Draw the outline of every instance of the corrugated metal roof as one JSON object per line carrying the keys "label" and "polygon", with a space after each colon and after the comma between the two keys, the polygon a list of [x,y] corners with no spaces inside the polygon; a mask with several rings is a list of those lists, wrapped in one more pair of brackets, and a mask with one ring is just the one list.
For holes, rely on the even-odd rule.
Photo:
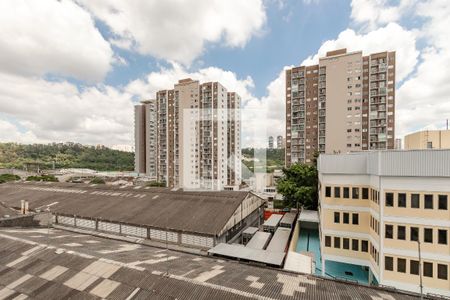
{"label": "corrugated metal roof", "polygon": [[407,150],[371,151],[343,154],[321,154],[318,161],[318,168],[320,173],[327,174],[360,174],[384,176],[401,176],[424,177],[450,177],[450,149],[436,150],[427,149],[429,150]]}
{"label": "corrugated metal roof", "polygon": [[266,246],[271,236],[271,234],[267,232],[263,232],[259,231],[255,233],[251,239],[245,246],[253,249],[264,249]]}
{"label": "corrugated metal roof", "polygon": [[268,251],[260,249],[256,249],[245,247],[241,245],[220,243],[213,248],[207,251],[209,254],[213,254],[228,257],[247,260],[250,261],[262,263],[275,266],[281,266],[283,262],[285,254],[284,252],[276,252]]}
{"label": "corrugated metal roof", "polygon": [[[144,299],[181,299],[203,300],[252,299],[373,299],[381,297],[397,300],[419,299],[411,295],[407,295],[394,290],[380,289],[306,275],[291,273],[269,268],[262,268],[215,258],[170,251],[162,251],[158,248],[143,246],[131,251],[115,252],[124,242],[86,235],[74,234],[65,230],[29,229],[0,229],[0,290],[9,285],[12,293],[6,299],[13,298],[22,294],[32,299]],[[21,263],[9,267],[10,262],[24,256],[24,252],[30,253]],[[53,277],[44,276],[53,268],[63,269]],[[76,241],[82,243],[84,247],[71,248],[65,244]],[[41,270],[35,269],[30,273],[37,261],[47,266]],[[70,261],[67,269],[62,268],[63,261]],[[177,258],[173,260],[164,261],[165,255]],[[105,271],[110,269],[111,265],[117,266],[112,273]],[[130,268],[134,263],[138,263],[139,269]],[[38,250],[32,251],[36,246],[44,246]],[[237,250],[247,249],[241,246]],[[114,250],[107,253],[103,250]],[[168,271],[168,276],[163,274]]]}
{"label": "corrugated metal roof", "polygon": [[214,235],[221,231],[238,207],[247,196],[248,192],[223,191],[219,192],[195,192],[173,191],[161,188],[151,189],[120,189],[116,187],[102,186],[90,186],[78,184],[12,183],[0,185],[0,201],[11,207],[20,207],[20,200],[24,199],[28,201],[31,209],[39,208],[45,210],[48,205],[53,213],[75,215],[86,218],[97,218],[107,220],[161,228],[167,228],[173,230]]}
{"label": "corrugated metal roof", "polygon": [[280,224],[284,224],[292,226],[296,219],[296,215],[298,215],[294,212],[287,212],[283,217],[280,222]]}
{"label": "corrugated metal roof", "polygon": [[278,214],[273,214],[264,222],[263,226],[275,227],[278,226],[279,223],[283,216],[284,215]]}
{"label": "corrugated metal roof", "polygon": [[278,227],[273,236],[266,250],[268,251],[277,252],[285,252],[289,240],[290,234],[292,229],[288,228],[280,227]]}

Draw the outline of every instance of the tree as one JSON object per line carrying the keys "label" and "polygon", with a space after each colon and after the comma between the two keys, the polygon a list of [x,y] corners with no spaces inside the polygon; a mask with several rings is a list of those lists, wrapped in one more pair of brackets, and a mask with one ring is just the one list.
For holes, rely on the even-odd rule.
{"label": "tree", "polygon": [[318,175],[316,167],[314,165],[298,164],[294,164],[289,168],[283,168],[283,172],[284,176],[277,181],[277,191],[284,196],[283,198],[287,206],[292,207],[302,206],[307,209],[317,209],[318,203],[318,196],[317,192],[318,184]]}
{"label": "tree", "polygon": [[105,180],[102,178],[98,177],[94,177],[90,182],[90,184],[105,184]]}

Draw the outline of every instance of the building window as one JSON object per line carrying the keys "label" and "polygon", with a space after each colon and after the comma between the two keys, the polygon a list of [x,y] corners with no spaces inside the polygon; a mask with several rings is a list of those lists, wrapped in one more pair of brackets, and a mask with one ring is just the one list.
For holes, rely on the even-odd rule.
{"label": "building window", "polygon": [[420,208],[420,195],[418,194],[411,194],[411,208]]}
{"label": "building window", "polygon": [[343,190],[343,198],[347,198],[351,197],[349,195],[349,187],[344,187]]}
{"label": "building window", "polygon": [[338,212],[334,212],[334,223],[340,223],[340,213]]}
{"label": "building window", "polygon": [[426,194],[424,198],[424,203],[425,201],[424,205],[425,209],[433,209],[433,195],[429,194]]}
{"label": "building window", "polygon": [[401,240],[405,240],[406,237],[405,232],[405,226],[398,226],[397,229],[397,239]]}
{"label": "building window", "polygon": [[419,239],[419,228],[417,227],[411,227],[410,230],[410,240],[413,241],[418,241]]}
{"label": "building window", "polygon": [[334,190],[334,197],[336,198],[340,198],[340,187],[335,187]]}
{"label": "building window", "polygon": [[447,243],[447,230],[441,229],[439,229],[438,232],[438,242],[439,244],[443,244],[446,245]]}
{"label": "building window", "polygon": [[348,251],[349,247],[349,238],[343,238],[343,249],[347,249]]}
{"label": "building window", "polygon": [[359,223],[359,215],[357,213],[353,213],[352,216],[352,224],[354,225],[358,225]]}
{"label": "building window", "polygon": [[331,247],[331,237],[329,236],[325,236],[325,247]]}
{"label": "building window", "polygon": [[393,257],[387,256],[385,256],[385,270],[392,271],[393,271]]}
{"label": "building window", "polygon": [[340,237],[334,237],[334,248],[340,248]]}
{"label": "building window", "polygon": [[352,239],[352,250],[355,251],[359,251],[359,240],[357,239]]}
{"label": "building window", "polygon": [[414,260],[410,260],[410,274],[415,275],[419,275],[419,261]]}
{"label": "building window", "polygon": [[406,273],[406,259],[398,258],[397,259],[397,272]]}
{"label": "building window", "polygon": [[367,188],[362,188],[362,199],[367,200],[369,197],[369,189]]}
{"label": "building window", "polygon": [[385,194],[386,198],[386,206],[393,207],[393,193],[387,193]]}
{"label": "building window", "polygon": [[330,186],[326,186],[325,191],[325,197],[331,197],[331,188]]}
{"label": "building window", "polygon": [[432,143],[433,142],[427,142],[427,149],[432,149],[433,148]]}
{"label": "building window", "polygon": [[349,224],[349,213],[343,213],[343,223],[345,224]]}
{"label": "building window", "polygon": [[433,277],[433,263],[428,262],[424,262],[423,265],[423,276],[429,277]]}
{"label": "building window", "polygon": [[444,264],[438,264],[438,278],[441,279],[447,280],[448,278],[448,266]]}
{"label": "building window", "polygon": [[406,194],[404,193],[399,193],[398,196],[398,207],[406,207]]}
{"label": "building window", "polygon": [[448,196],[446,195],[439,195],[438,200],[438,209],[443,210],[447,210],[448,208]]}
{"label": "building window", "polygon": [[393,237],[393,225],[387,225],[386,223],[385,228],[385,238],[390,239],[394,238]]}
{"label": "building window", "polygon": [[362,240],[361,243],[361,251],[364,252],[368,252],[368,241],[366,240]]}
{"label": "building window", "polygon": [[359,188],[357,188],[353,187],[352,190],[352,199],[359,199]]}
{"label": "building window", "polygon": [[424,242],[429,243],[433,243],[433,229],[431,228],[425,228],[424,231]]}

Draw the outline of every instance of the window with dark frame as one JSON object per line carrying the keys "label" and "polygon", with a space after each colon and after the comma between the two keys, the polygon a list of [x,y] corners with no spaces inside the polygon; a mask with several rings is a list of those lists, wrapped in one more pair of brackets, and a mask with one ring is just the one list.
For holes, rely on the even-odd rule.
{"label": "window with dark frame", "polygon": [[349,187],[344,187],[343,190],[343,198],[350,198],[349,191]]}
{"label": "window with dark frame", "polygon": [[344,211],[343,216],[343,223],[345,224],[349,224],[349,213],[345,213]]}
{"label": "window with dark frame", "polygon": [[393,193],[386,193],[385,196],[385,206],[392,207],[393,207],[393,202],[394,202],[393,198]]}
{"label": "window with dark frame", "polygon": [[398,207],[406,207],[406,194],[404,193],[399,193],[398,196]]}
{"label": "window with dark frame", "polygon": [[353,213],[352,216],[352,224],[354,225],[358,225],[359,223],[359,214],[357,213]]}
{"label": "window with dark frame", "polygon": [[349,243],[349,238],[343,238],[343,249],[347,249],[348,250],[350,248]]}
{"label": "window with dark frame", "polygon": [[331,247],[331,237],[329,236],[325,236],[325,247]]}
{"label": "window with dark frame", "polygon": [[387,256],[385,256],[385,270],[389,271],[393,271],[393,257]]}
{"label": "window with dark frame", "polygon": [[394,238],[393,237],[393,225],[390,225],[386,224],[385,227],[385,238],[390,239]]}
{"label": "window with dark frame", "polygon": [[442,279],[447,280],[448,278],[448,265],[442,264],[438,264],[438,279]]}
{"label": "window with dark frame", "polygon": [[406,273],[406,259],[398,258],[397,259],[397,272]]}
{"label": "window with dark frame", "polygon": [[428,262],[424,262],[423,265],[423,276],[429,277],[433,277],[433,263]]}
{"label": "window with dark frame", "polygon": [[359,240],[357,239],[352,239],[352,250],[355,251],[359,251]]}
{"label": "window with dark frame", "polygon": [[418,194],[411,194],[411,208],[420,208],[420,195]]}
{"label": "window with dark frame", "polygon": [[419,275],[419,261],[414,260],[410,260],[410,274],[415,275]]}
{"label": "window with dark frame", "polygon": [[397,226],[397,239],[401,240],[405,240],[406,238],[406,227],[404,226]]}
{"label": "window with dark frame", "polygon": [[361,243],[361,251],[364,252],[368,252],[368,241],[366,240],[362,240]]}
{"label": "window with dark frame", "polygon": [[447,243],[447,230],[443,229],[438,229],[438,242],[439,244],[443,244],[446,245]]}
{"label": "window with dark frame", "polygon": [[353,187],[352,190],[352,199],[359,199],[359,188],[357,187]]}
{"label": "window with dark frame", "polygon": [[439,195],[438,198],[438,209],[441,210],[447,210],[448,208],[448,196],[446,195]]}
{"label": "window with dark frame", "polygon": [[340,212],[334,212],[334,223],[340,223]]}
{"label": "window with dark frame", "polygon": [[330,186],[326,186],[325,189],[325,197],[331,197],[331,188]]}
{"label": "window with dark frame", "polygon": [[362,199],[365,200],[369,199],[369,189],[367,188],[362,188]]}
{"label": "window with dark frame", "polygon": [[335,187],[334,190],[334,196],[335,198],[339,198],[341,197],[340,194],[341,188],[339,187]]}
{"label": "window with dark frame", "polygon": [[427,209],[433,209],[433,195],[431,194],[426,194],[424,197],[424,208]]}
{"label": "window with dark frame", "polygon": [[340,248],[340,237],[334,237],[334,248]]}
{"label": "window with dark frame", "polygon": [[410,240],[413,241],[418,241],[419,239],[419,228],[417,227],[411,227],[410,230]]}
{"label": "window with dark frame", "polygon": [[433,243],[433,229],[431,228],[425,228],[424,231],[424,242],[429,243]]}

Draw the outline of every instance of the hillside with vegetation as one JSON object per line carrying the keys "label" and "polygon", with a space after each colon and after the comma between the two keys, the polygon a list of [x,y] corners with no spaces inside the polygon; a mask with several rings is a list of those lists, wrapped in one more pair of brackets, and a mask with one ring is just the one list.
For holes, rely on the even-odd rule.
{"label": "hillside with vegetation", "polygon": [[111,149],[103,146],[89,146],[76,143],[66,143],[38,144],[28,145],[12,143],[0,143],[0,168],[11,168],[33,170],[37,168],[41,170],[56,168],[86,168],[101,171],[132,171],[134,168],[134,153],[125,152]]}
{"label": "hillside with vegetation", "polygon": [[[285,157],[285,149],[281,149],[249,148],[242,148],[242,155],[243,159],[242,162],[250,171],[254,172],[254,168],[256,167],[257,171],[264,172],[272,172],[276,169],[281,169],[284,167]],[[266,160],[266,169],[264,170],[263,162],[259,161],[257,159],[265,156]]]}

